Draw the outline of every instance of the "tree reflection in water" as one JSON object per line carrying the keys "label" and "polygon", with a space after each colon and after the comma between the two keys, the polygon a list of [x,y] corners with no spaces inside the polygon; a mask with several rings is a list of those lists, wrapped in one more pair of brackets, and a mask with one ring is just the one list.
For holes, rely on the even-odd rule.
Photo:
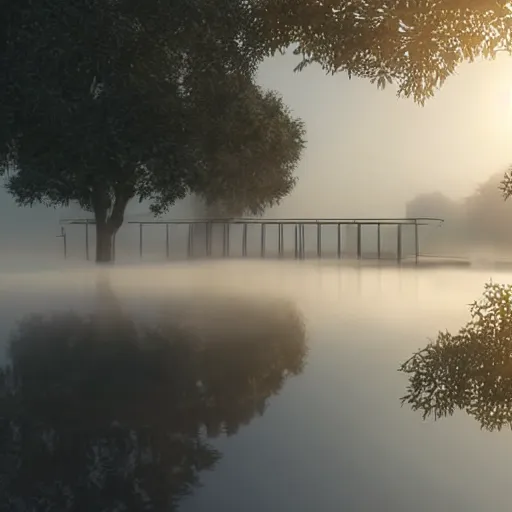
{"label": "tree reflection in water", "polygon": [[445,332],[439,333],[437,339],[415,354],[401,366],[400,370],[409,376],[409,384],[402,402],[410,405],[412,409],[422,411],[424,418],[431,416],[437,418],[451,415],[457,410],[463,410],[473,417],[487,430],[499,430],[507,426],[512,428],[512,286],[491,283],[486,285],[483,298],[470,306],[471,320],[455,335]]}
{"label": "tree reflection in water", "polygon": [[213,340],[200,340],[168,319],[151,325],[138,322],[124,314],[107,287],[103,287],[98,312],[88,316],[70,312],[49,317],[37,315],[24,319],[10,341],[11,365],[0,375],[0,511],[163,511],[176,510],[179,500],[198,486],[201,471],[213,469],[221,455],[207,442],[206,437],[234,433],[255,416],[263,413],[269,397],[279,392],[287,378],[302,371],[306,354],[305,330],[299,313],[290,304],[274,303],[265,308],[253,301],[240,302],[230,313],[234,319],[240,314],[257,318],[258,329]]}

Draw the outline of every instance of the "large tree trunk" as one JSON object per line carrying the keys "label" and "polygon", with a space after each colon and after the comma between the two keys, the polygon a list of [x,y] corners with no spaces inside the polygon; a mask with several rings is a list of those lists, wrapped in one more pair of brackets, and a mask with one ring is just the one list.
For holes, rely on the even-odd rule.
{"label": "large tree trunk", "polygon": [[113,261],[113,237],[114,233],[111,227],[108,223],[98,222],[96,224],[96,263],[109,263]]}
{"label": "large tree trunk", "polygon": [[114,255],[113,249],[114,237],[123,223],[124,219],[124,213],[129,200],[133,197],[134,191],[132,187],[124,185],[115,190],[115,199],[112,205],[112,198],[101,189],[97,190],[92,193],[92,203],[96,224],[96,263],[112,263]]}

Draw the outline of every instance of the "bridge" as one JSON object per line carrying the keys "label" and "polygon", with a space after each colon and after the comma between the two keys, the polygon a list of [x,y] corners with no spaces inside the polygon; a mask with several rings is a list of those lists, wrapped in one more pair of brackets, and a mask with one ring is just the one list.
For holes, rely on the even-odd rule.
{"label": "bridge", "polygon": [[[227,257],[258,258],[272,257],[303,260],[311,257],[335,259],[349,258],[360,260],[365,259],[388,260],[392,259],[399,263],[412,257],[417,264],[420,256],[420,227],[442,226],[443,219],[433,218],[326,218],[322,219],[300,218],[239,218],[235,219],[185,219],[163,220],[133,220],[126,223],[138,231],[138,255],[143,260],[145,253],[145,229],[151,226],[160,228],[163,247],[167,261],[175,258],[177,245],[182,244],[185,258],[204,258]],[[90,260],[91,228],[96,223],[91,218],[62,220],[61,234],[65,258],[67,254],[67,233],[64,226],[81,225],[84,230],[84,249],[85,259]],[[404,252],[404,230],[412,231],[412,249]],[[363,241],[375,247],[373,251],[363,251]],[[249,244],[249,231],[257,233],[257,243],[253,237]],[[277,234],[273,243],[269,236],[271,229]],[[308,250],[307,241],[314,244],[314,250]],[[386,230],[387,242],[383,247],[383,234]],[[115,240],[113,246],[113,258],[115,259]],[[179,227],[182,236],[176,236]],[[390,235],[393,240],[390,245]]]}

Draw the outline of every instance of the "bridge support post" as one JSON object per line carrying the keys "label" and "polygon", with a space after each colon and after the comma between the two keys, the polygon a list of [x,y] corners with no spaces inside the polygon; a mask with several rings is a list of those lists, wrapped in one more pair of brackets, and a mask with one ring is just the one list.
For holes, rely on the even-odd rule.
{"label": "bridge support post", "polygon": [[261,226],[261,242],[260,253],[262,258],[266,257],[265,256],[266,235],[266,223],[265,225],[262,221]]}
{"label": "bridge support post", "polygon": [[230,255],[230,240],[231,226],[228,222],[228,224],[226,224],[226,254],[228,258]]}
{"label": "bridge support post", "polygon": [[207,222],[206,229],[205,237],[206,241],[205,240],[206,248],[206,254],[207,258],[212,256],[212,250],[213,228],[213,223],[211,222]]}
{"label": "bridge support post", "polygon": [[66,233],[65,228],[61,226],[61,233],[60,235],[56,235],[57,238],[62,238],[63,240],[63,245],[64,259],[67,259],[67,237]]}
{"label": "bridge support post", "polygon": [[358,223],[357,226],[357,259],[360,260],[362,259],[362,255],[361,238],[361,233],[362,227],[360,223]]}
{"label": "bridge support post", "polygon": [[298,225],[296,224],[294,228],[294,255],[295,259],[298,259]]}
{"label": "bridge support post", "polygon": [[304,224],[300,224],[299,228],[300,238],[301,259],[305,259],[306,255],[305,246],[305,228]]}
{"label": "bridge support post", "polygon": [[415,262],[417,266],[419,262],[419,228],[417,219],[415,219]]}
{"label": "bridge support post", "polygon": [[248,227],[247,223],[244,223],[243,225],[242,244],[242,253],[243,257],[247,257],[247,235]]}
{"label": "bridge support post", "polygon": [[223,257],[229,257],[230,251],[230,224],[225,222],[223,225]]}
{"label": "bridge support post", "polygon": [[143,254],[143,224],[141,223],[139,223],[139,255],[142,260]]}
{"label": "bridge support post", "polygon": [[190,223],[188,223],[188,235],[187,254],[187,258],[191,258],[193,255],[193,238],[194,232],[193,225],[190,221]]}
{"label": "bridge support post", "polygon": [[402,256],[402,224],[397,224],[397,262],[401,264]]}
{"label": "bridge support post", "polygon": [[85,225],[85,245],[86,259],[88,262],[90,258],[89,253],[89,222],[90,221],[86,220]]}
{"label": "bridge support post", "polygon": [[381,223],[377,224],[377,255],[379,261],[381,258]]}
{"label": "bridge support post", "polygon": [[339,222],[337,225],[337,255],[338,259],[341,259],[341,225]]}
{"label": "bridge support post", "polygon": [[170,254],[170,249],[169,230],[169,225],[167,222],[166,227],[166,259],[169,260]]}
{"label": "bridge support post", "polygon": [[278,257],[282,259],[284,246],[283,241],[284,231],[284,227],[282,223],[278,223]]}
{"label": "bridge support post", "polygon": [[321,223],[317,223],[317,256],[319,259],[322,258],[322,225]]}

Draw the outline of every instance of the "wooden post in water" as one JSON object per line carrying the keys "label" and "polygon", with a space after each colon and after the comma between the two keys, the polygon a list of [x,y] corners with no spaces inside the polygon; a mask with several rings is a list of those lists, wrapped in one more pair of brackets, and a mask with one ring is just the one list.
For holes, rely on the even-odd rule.
{"label": "wooden post in water", "polygon": [[143,254],[143,224],[141,223],[139,223],[139,251],[140,257],[142,260]]}
{"label": "wooden post in water", "polygon": [[282,224],[280,225],[281,235],[281,255],[283,258],[284,254],[284,225]]}
{"label": "wooden post in water", "polygon": [[397,224],[397,262],[400,263],[402,259],[402,224],[398,223],[400,224]]}
{"label": "wooden post in water", "polygon": [[193,255],[193,234],[194,236],[193,223],[189,221],[188,228],[189,226],[188,233],[187,256],[190,259]]}
{"label": "wooden post in water", "polygon": [[298,227],[298,259],[302,259],[302,249],[303,239],[301,226],[302,226],[299,222]]}
{"label": "wooden post in water", "polygon": [[225,256],[228,257],[230,256],[230,226],[229,222],[224,224],[225,234]]}
{"label": "wooden post in water", "polygon": [[361,260],[362,256],[361,237],[361,233],[362,227],[360,223],[358,223],[357,226],[357,259],[360,260]]}
{"label": "wooden post in water", "polygon": [[211,257],[212,253],[212,243],[213,223],[210,221],[206,223],[205,241],[206,247],[206,255],[207,257]]}
{"label": "wooden post in water", "polygon": [[419,262],[419,234],[418,230],[419,228],[417,219],[415,219],[415,262],[417,266]]}
{"label": "wooden post in water", "polygon": [[67,259],[67,237],[66,232],[64,227],[61,227],[61,234],[56,236],[59,238],[62,238],[63,240],[63,245],[64,259]]}
{"label": "wooden post in water", "polygon": [[88,219],[86,219],[85,226],[85,245],[86,259],[88,262],[90,257],[89,254],[89,223]]}
{"label": "wooden post in water", "polygon": [[296,224],[294,230],[294,253],[295,259],[298,259],[299,252],[299,248],[298,245],[299,239],[298,234],[299,228],[298,224]]}
{"label": "wooden post in water", "polygon": [[169,260],[170,254],[170,247],[169,228],[169,223],[166,223],[166,259]]}
{"label": "wooden post in water", "polygon": [[377,254],[379,261],[381,258],[381,225],[379,222],[377,225]]}
{"label": "wooden post in water", "polygon": [[261,247],[260,249],[262,258],[265,258],[266,235],[266,224],[262,222],[261,225]]}
{"label": "wooden post in water", "polygon": [[283,225],[279,222],[277,226],[278,228],[278,256],[280,259],[283,255]]}
{"label": "wooden post in water", "polygon": [[247,257],[247,236],[248,226],[246,222],[243,224],[242,243],[242,253],[243,257]]}
{"label": "wooden post in water", "polygon": [[302,255],[302,259],[305,259],[306,255],[305,246],[305,225],[303,224],[300,225],[301,239]]}
{"label": "wooden post in water", "polygon": [[223,235],[222,242],[223,240],[222,248],[223,246],[222,253],[223,257],[226,257],[226,225],[224,222],[222,225],[223,229],[222,231],[223,233],[222,237]]}
{"label": "wooden post in water", "polygon": [[320,258],[322,257],[322,225],[321,223],[317,223],[317,257]]}
{"label": "wooden post in water", "polygon": [[338,259],[341,259],[341,225],[339,222],[337,225],[337,255]]}

